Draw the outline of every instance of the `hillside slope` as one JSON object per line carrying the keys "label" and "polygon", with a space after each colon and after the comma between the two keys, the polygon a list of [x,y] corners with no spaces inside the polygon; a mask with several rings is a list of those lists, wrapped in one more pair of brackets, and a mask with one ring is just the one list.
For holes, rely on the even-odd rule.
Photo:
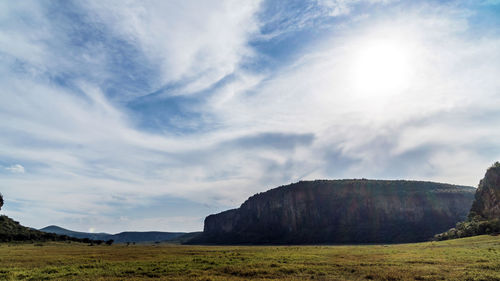
{"label": "hillside slope", "polygon": [[471,187],[428,182],[414,181],[366,180],[328,180],[304,181],[286,186],[282,186],[250,197],[239,208],[208,216],[205,220],[204,231],[202,237],[191,242],[194,243],[237,244],[298,244],[321,243],[376,243],[415,242],[428,240],[435,234],[445,231],[466,217],[473,202],[475,189]]}
{"label": "hillside slope", "polygon": [[28,241],[65,241],[88,242],[98,242],[91,239],[82,239],[71,237],[64,235],[60,235],[53,233],[48,233],[33,229],[28,227],[23,226],[18,222],[6,216],[2,215],[0,217],[0,242],[8,242],[17,241],[21,242]]}

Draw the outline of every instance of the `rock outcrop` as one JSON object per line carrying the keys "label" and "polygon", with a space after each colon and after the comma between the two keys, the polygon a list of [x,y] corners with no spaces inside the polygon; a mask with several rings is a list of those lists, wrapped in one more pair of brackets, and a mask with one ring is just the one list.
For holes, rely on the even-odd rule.
{"label": "rock outcrop", "polygon": [[471,208],[469,216],[471,218],[479,216],[479,219],[483,220],[500,219],[500,163],[496,162],[493,166],[488,169],[484,177],[480,182],[477,190],[475,195],[475,199]]}
{"label": "rock outcrop", "polygon": [[328,180],[304,181],[286,186],[282,186],[253,196],[243,203],[240,208],[208,216],[205,220],[203,236],[191,243],[236,244],[300,244],[323,243],[385,243],[425,241],[453,226],[458,222],[466,218],[474,198],[475,188],[430,182],[410,181],[366,180]]}
{"label": "rock outcrop", "polygon": [[500,234],[500,163],[497,162],[488,169],[484,177],[479,184],[475,194],[475,198],[467,219],[456,224],[456,226],[443,233],[435,235],[434,240],[445,240],[488,234]]}

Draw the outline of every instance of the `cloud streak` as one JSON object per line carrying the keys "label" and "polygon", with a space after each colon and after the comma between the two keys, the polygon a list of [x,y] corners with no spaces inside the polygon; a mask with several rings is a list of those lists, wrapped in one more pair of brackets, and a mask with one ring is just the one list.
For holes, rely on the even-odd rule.
{"label": "cloud streak", "polygon": [[12,165],[4,168],[6,169],[6,170],[12,173],[25,173],[25,170],[23,166],[19,164],[14,164],[16,165]]}

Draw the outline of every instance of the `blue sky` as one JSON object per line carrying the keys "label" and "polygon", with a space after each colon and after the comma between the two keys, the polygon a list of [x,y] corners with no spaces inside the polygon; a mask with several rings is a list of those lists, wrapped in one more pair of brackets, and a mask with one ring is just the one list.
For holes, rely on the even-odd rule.
{"label": "blue sky", "polygon": [[131,1],[2,1],[0,7],[0,189],[7,201],[2,212],[29,226],[38,227],[54,224],[81,231],[115,232],[131,230],[195,231],[203,229],[203,220],[206,215],[239,206],[247,197],[270,188],[300,180],[354,178],[407,179],[428,180],[476,186],[488,166],[500,158],[500,1],[402,1],[380,0],[236,1]]}

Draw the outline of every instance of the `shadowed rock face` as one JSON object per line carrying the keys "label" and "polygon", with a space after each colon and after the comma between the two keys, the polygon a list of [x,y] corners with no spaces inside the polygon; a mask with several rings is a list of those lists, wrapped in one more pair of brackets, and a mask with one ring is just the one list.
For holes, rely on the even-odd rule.
{"label": "shadowed rock face", "polygon": [[357,180],[320,180],[316,181],[305,181],[277,188],[252,196],[239,208],[208,216],[205,220],[203,237],[197,242],[223,244],[290,244],[325,243],[368,243],[413,242],[429,240],[435,234],[445,231],[467,216],[473,201],[475,189],[471,187],[425,182],[407,181]]}
{"label": "shadowed rock face", "polygon": [[484,177],[480,182],[477,190],[475,195],[475,199],[472,206],[470,216],[472,217],[478,215],[483,219],[487,220],[496,219],[500,219],[500,163],[496,162],[492,167],[490,167],[487,171]]}

